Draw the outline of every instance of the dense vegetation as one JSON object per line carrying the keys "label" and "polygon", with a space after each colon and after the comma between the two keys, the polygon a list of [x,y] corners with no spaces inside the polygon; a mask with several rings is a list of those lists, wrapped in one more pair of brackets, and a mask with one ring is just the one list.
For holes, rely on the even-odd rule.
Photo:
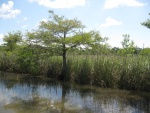
{"label": "dense vegetation", "polygon": [[[107,38],[101,37],[99,31],[92,31],[86,32],[83,30],[84,26],[81,22],[76,19],[69,20],[62,16],[55,15],[53,11],[49,11],[50,15],[50,20],[46,22],[41,22],[38,30],[27,32],[24,36],[20,31],[9,33],[4,37],[4,44],[0,48],[0,70],[38,76],[48,77],[61,80],[75,82],[80,84],[84,84],[95,85],[102,87],[123,89],[143,91],[150,92],[150,57],[149,59],[150,52],[150,48],[139,48],[135,46],[134,42],[130,40],[130,36],[127,34],[123,35],[122,48],[111,48],[107,43]],[[142,25],[150,25],[146,23]]]}

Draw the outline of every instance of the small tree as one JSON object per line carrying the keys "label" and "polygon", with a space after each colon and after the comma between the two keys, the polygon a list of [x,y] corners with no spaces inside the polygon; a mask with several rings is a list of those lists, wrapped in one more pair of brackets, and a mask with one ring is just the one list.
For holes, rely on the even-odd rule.
{"label": "small tree", "polygon": [[59,77],[59,79],[64,80],[66,79],[67,63],[66,59],[67,51],[73,48],[83,46],[81,47],[89,48],[93,46],[95,44],[102,39],[98,31],[83,32],[83,28],[85,27],[81,22],[76,19],[67,19],[63,16],[59,16],[55,14],[54,13],[53,11],[49,11],[50,15],[50,20],[46,22],[43,21],[40,23],[39,30],[30,34],[35,34],[30,36],[34,36],[34,41],[39,42],[40,45],[51,48],[50,49],[50,50],[62,56],[63,63],[62,67],[62,71]]}
{"label": "small tree", "polygon": [[[150,19],[147,19],[145,22],[141,23],[142,25],[150,29]],[[149,14],[150,16],[150,13]]]}
{"label": "small tree", "polygon": [[123,49],[119,50],[119,53],[124,54],[133,54],[135,50],[135,46],[133,41],[131,40],[130,42],[130,35],[128,34],[123,35],[124,38],[122,42],[121,41]]}

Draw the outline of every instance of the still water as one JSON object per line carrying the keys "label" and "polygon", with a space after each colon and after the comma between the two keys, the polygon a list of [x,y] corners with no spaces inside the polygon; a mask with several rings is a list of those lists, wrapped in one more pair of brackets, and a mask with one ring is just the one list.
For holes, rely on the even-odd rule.
{"label": "still water", "polygon": [[24,78],[14,74],[2,73],[0,73],[0,113],[150,113],[150,101],[149,97],[142,97],[138,95],[131,92],[106,89],[102,89],[94,87],[86,86],[80,86],[71,84],[61,83],[57,81],[47,80],[41,79],[43,78],[24,77]]}

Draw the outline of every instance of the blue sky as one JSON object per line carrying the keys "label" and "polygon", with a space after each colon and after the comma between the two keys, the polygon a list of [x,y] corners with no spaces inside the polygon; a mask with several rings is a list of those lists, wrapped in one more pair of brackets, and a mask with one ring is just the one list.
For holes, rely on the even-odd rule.
{"label": "blue sky", "polygon": [[147,14],[150,13],[150,1],[148,0],[0,0],[0,43],[3,43],[3,37],[6,33],[19,30],[23,32],[38,28],[38,23],[42,20],[47,21],[49,16],[48,11],[49,10],[53,10],[56,14],[60,15],[64,15],[67,18],[71,19],[76,18],[82,22],[86,27],[86,30],[98,30],[103,37],[107,37],[109,38],[108,43],[113,47],[121,47],[121,42],[123,39],[122,35],[124,34],[128,34],[130,35],[130,39],[133,40],[138,47],[143,47],[143,43],[145,48],[146,47],[150,47],[150,29],[146,28],[139,23],[146,21],[150,16]]}

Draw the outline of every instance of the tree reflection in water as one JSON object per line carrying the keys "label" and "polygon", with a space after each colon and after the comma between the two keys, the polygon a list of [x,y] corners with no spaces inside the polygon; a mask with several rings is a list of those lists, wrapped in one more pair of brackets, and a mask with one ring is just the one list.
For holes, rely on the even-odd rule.
{"label": "tree reflection in water", "polygon": [[130,92],[126,92],[102,89],[100,90],[99,88],[93,87],[83,86],[79,86],[71,84],[61,83],[56,81],[44,80],[40,79],[42,78],[35,78],[29,77],[17,80],[16,79],[15,77],[9,75],[8,79],[5,78],[8,76],[4,75],[6,76],[0,76],[0,107],[4,109],[5,107],[4,112],[11,110],[10,111],[6,113],[106,113],[112,112],[117,113],[125,112],[123,113],[149,113],[150,111],[150,102],[149,98],[146,99],[140,96],[136,96],[140,98],[138,98]]}
{"label": "tree reflection in water", "polygon": [[61,100],[56,100],[58,101],[51,100],[47,98],[42,98],[38,93],[38,89],[37,85],[33,86],[32,87],[32,97],[29,99],[28,100],[19,98],[17,97],[13,98],[13,102],[10,103],[4,106],[6,110],[7,109],[12,109],[16,112],[14,113],[70,113],[85,112],[89,110],[82,109],[77,107],[78,106],[71,105],[67,102],[66,95],[67,94],[69,93],[70,89],[67,85],[62,85],[62,89]]}

